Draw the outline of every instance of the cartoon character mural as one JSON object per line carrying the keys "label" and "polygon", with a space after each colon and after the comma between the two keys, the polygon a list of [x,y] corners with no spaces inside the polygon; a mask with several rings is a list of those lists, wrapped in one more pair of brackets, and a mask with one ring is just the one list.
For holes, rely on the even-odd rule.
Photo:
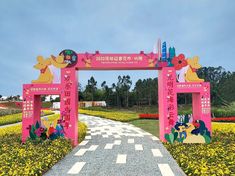
{"label": "cartoon character mural", "polygon": [[199,58],[200,57],[196,56],[191,59],[187,59],[188,66],[189,66],[185,74],[185,80],[188,82],[204,82],[204,79],[200,79],[197,74],[197,72],[196,74],[197,69],[201,68],[201,65],[197,62],[199,62]]}
{"label": "cartoon character mural", "polygon": [[30,136],[29,134],[29,136],[31,140],[37,140],[35,139],[44,140],[49,139],[53,140],[58,138],[60,137],[64,137],[64,133],[65,134],[63,125],[59,123],[57,119],[51,122],[47,120],[49,119],[44,118],[46,119],[42,119],[42,122],[40,123],[37,121],[35,125],[30,125],[28,128]]}
{"label": "cartoon character mural", "polygon": [[177,79],[178,82],[204,82],[204,79],[200,79],[196,73],[197,69],[201,68],[201,65],[197,62],[199,62],[199,58],[200,57],[196,56],[191,59],[186,59],[184,54],[179,54],[179,56],[175,56],[172,60],[172,63],[175,69],[176,69]]}
{"label": "cartoon character mural", "polygon": [[211,139],[210,131],[206,128],[205,123],[201,120],[197,120],[193,122],[192,121],[192,116],[186,115],[185,116],[178,118],[178,120],[174,126],[169,134],[165,134],[165,138],[168,142],[173,143],[176,141],[182,143],[210,143]]}
{"label": "cartoon character mural", "polygon": [[40,74],[37,80],[32,80],[32,83],[41,84],[49,84],[53,83],[54,76],[53,75],[49,67],[51,65],[55,66],[57,68],[64,68],[69,64],[65,63],[64,64],[64,60],[63,56],[60,56],[56,57],[52,55],[50,58],[46,59],[43,58],[43,56],[38,56],[37,59],[38,62],[35,66],[34,64],[34,68],[40,70]]}
{"label": "cartoon character mural", "polygon": [[[92,57],[96,55],[94,54],[90,54],[86,52],[85,55],[85,57],[81,60],[85,63],[85,67],[89,68],[90,66],[91,68],[92,61]],[[96,53],[97,54],[99,54],[98,50]]]}

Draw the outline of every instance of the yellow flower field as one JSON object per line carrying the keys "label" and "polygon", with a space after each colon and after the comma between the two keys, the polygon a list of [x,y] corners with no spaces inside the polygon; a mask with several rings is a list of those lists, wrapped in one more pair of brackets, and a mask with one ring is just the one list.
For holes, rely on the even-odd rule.
{"label": "yellow flower field", "polygon": [[[49,169],[56,163],[72,150],[72,145],[69,140],[63,138],[59,138],[52,141],[48,140],[41,142],[35,142],[27,141],[25,144],[21,144],[21,133],[22,125],[16,125],[10,127],[0,128],[0,175],[41,175]],[[83,122],[79,122],[78,127],[79,139],[79,143],[85,138],[87,127]],[[57,114],[50,117],[49,120],[52,121],[60,116]]]}
{"label": "yellow flower field", "polygon": [[99,111],[91,110],[79,109],[79,113],[84,114],[97,116],[103,118],[105,118],[113,120],[125,122],[135,120],[139,118],[137,113],[131,112],[119,112],[117,111],[113,112],[105,111]]}
{"label": "yellow flower field", "polygon": [[223,123],[225,122],[221,123],[217,122],[212,122],[212,127],[213,131],[220,131],[227,132],[231,132],[235,133],[235,123]]}
{"label": "yellow flower field", "polygon": [[[8,124],[12,124],[14,123],[21,122],[22,120],[22,113],[16,113],[18,114],[14,114],[2,116],[0,118],[0,126]],[[54,112],[49,110],[44,110],[41,112],[43,112],[42,116],[45,116],[54,114]]]}
{"label": "yellow flower field", "polygon": [[235,175],[235,123],[217,123],[212,122],[212,142],[209,144],[184,144],[178,143],[174,144],[164,143],[165,147],[169,150],[172,155],[187,175],[192,176],[228,176]]}

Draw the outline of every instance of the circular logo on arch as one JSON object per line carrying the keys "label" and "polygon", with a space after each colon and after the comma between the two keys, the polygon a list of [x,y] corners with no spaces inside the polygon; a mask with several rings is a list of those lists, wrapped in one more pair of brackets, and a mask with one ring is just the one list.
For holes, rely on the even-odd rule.
{"label": "circular logo on arch", "polygon": [[70,67],[72,67],[76,65],[78,60],[78,58],[76,52],[75,52],[72,50],[67,49],[62,51],[61,51],[59,55],[64,56],[64,62],[67,63],[68,63],[67,68]]}

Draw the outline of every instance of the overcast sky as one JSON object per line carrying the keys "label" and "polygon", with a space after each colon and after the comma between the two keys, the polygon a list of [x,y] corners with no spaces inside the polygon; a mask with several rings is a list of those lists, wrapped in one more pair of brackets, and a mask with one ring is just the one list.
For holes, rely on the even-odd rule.
{"label": "overcast sky", "polygon": [[[39,72],[33,68],[37,55],[42,55],[46,57],[57,54],[64,49],[72,49],[78,53],[99,51],[105,53],[135,53],[140,51],[151,52],[158,38],[167,42],[168,46],[175,46],[177,54],[184,53],[188,58],[197,55],[200,57],[200,63],[204,66],[223,66],[226,70],[235,71],[235,5],[235,1],[231,0],[171,0],[75,0],[66,1],[58,0],[39,0],[35,1],[31,0],[0,0],[0,64],[1,68],[0,95],[9,95],[22,94],[22,83],[30,83],[32,79],[37,79]],[[79,75],[79,80],[84,87],[91,75],[94,76],[99,85],[104,79],[110,84],[117,81],[117,76],[129,74],[134,82],[140,78],[153,78],[157,76],[157,71],[82,71],[78,73]]]}

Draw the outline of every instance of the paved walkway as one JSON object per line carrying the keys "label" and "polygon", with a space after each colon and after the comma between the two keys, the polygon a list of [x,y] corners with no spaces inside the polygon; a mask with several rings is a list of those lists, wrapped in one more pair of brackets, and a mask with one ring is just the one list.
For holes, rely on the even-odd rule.
{"label": "paved walkway", "polygon": [[86,122],[89,126],[87,135],[84,141],[80,144],[69,154],[52,168],[52,169],[45,174],[47,176],[75,175],[98,176],[163,176],[186,176],[169,153],[164,147],[158,138],[130,124],[85,115],[79,115],[80,121]]}

